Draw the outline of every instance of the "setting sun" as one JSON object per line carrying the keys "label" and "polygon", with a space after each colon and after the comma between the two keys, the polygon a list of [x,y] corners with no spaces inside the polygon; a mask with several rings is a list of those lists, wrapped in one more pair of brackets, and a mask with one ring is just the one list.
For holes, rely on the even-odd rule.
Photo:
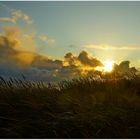
{"label": "setting sun", "polygon": [[113,68],[114,61],[112,61],[108,60],[104,62],[104,67],[103,68],[105,72],[111,72]]}
{"label": "setting sun", "polygon": [[46,139],[76,139],[74,138],[87,139],[110,138],[114,139],[118,138],[123,139],[140,139],[140,23],[140,0],[134,1],[117,1],[109,0],[111,1],[92,0],[88,1],[84,0],[62,0],[31,0],[0,0],[0,139],[22,139],[31,138],[35,139],[39,138]]}

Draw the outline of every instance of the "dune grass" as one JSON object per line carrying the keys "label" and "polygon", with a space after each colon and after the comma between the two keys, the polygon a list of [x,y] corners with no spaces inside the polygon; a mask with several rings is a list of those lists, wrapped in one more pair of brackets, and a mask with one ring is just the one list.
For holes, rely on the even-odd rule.
{"label": "dune grass", "polygon": [[136,75],[136,77],[129,79],[124,78],[116,80],[109,79],[99,80],[95,80],[91,77],[75,79],[64,81],[57,84],[46,83],[40,82],[31,82],[25,79],[24,76],[22,80],[18,79],[10,78],[6,80],[2,77],[0,77],[0,138],[140,138],[140,77]]}

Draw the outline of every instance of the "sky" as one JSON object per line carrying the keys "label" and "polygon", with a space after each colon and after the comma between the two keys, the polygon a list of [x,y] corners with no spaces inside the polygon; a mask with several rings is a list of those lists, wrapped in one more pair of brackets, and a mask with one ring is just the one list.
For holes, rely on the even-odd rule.
{"label": "sky", "polygon": [[[60,2],[54,1],[12,1],[0,1],[0,28],[2,36],[5,31],[7,36],[11,39],[18,37],[19,44],[21,45],[20,50],[24,50],[35,53],[42,55],[52,60],[62,60],[67,53],[72,53],[72,55],[77,56],[83,51],[87,52],[86,56],[91,56],[101,61],[102,62],[106,60],[115,61],[113,62],[119,63],[124,60],[129,60],[132,66],[140,67],[140,58],[139,54],[140,50],[140,2],[138,1],[135,2],[131,1],[127,2],[119,1],[118,2],[112,1],[98,1],[84,1],[80,2],[72,1],[64,1]],[[22,60],[23,63],[30,63],[32,60],[31,56],[26,54],[26,58],[26,60]],[[21,57],[25,56],[20,54],[18,58],[19,58],[21,63]],[[20,49],[16,47],[16,51]],[[16,30],[16,33],[13,31]]]}

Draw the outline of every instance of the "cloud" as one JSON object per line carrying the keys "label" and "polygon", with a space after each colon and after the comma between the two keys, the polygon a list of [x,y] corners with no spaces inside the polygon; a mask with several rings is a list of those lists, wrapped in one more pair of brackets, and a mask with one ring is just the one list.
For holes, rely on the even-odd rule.
{"label": "cloud", "polygon": [[[9,26],[5,28],[5,34],[0,36],[0,60],[1,62],[5,62],[10,63],[8,62],[15,63],[21,65],[27,65],[25,64],[29,65],[35,56],[35,53],[28,51],[32,49],[27,49],[25,46],[24,48],[23,37],[21,33],[22,32],[21,29],[13,26]],[[28,40],[24,40],[27,43],[26,41]],[[23,38],[21,39],[19,38]]]}
{"label": "cloud", "polygon": [[40,34],[39,39],[43,42],[51,44],[55,42],[55,40],[50,38],[46,35],[41,35]]}
{"label": "cloud", "polygon": [[[53,80],[57,71],[57,69],[61,69],[62,66],[63,68],[62,61],[60,60],[55,60],[49,59],[46,57],[40,55],[35,52],[30,52],[32,51],[27,50],[27,48],[22,46],[24,45],[22,43],[24,37],[22,35],[22,30],[19,28],[10,26],[5,28],[5,33],[0,36],[0,72],[1,74],[6,76],[6,74],[7,72],[7,76],[17,76],[21,74],[19,73],[23,73],[31,79]],[[27,39],[31,39],[30,37]],[[8,72],[5,71],[9,70],[8,71]]]}
{"label": "cloud", "polygon": [[[10,13],[9,17],[0,17],[0,22],[8,22],[14,24],[12,23],[16,24],[15,26],[18,26],[16,25],[20,23],[20,22],[17,21],[21,20],[28,25],[33,23],[33,20],[31,20],[30,16],[26,14],[21,10],[16,10],[11,8],[6,5],[5,5],[2,3],[0,3],[0,7],[2,7],[7,10],[9,14]],[[43,42],[48,44],[52,44],[56,42],[55,41],[52,37],[51,39],[48,35],[40,35],[32,28],[33,31],[31,31],[36,33],[32,34],[34,33],[30,34],[23,34],[25,35],[21,37],[20,40],[21,42],[22,40],[22,46],[23,44],[24,48],[30,44],[30,47],[28,48],[31,48],[31,46],[35,46],[36,45],[33,40],[39,41],[39,40]],[[16,30],[18,29],[13,29],[13,31]],[[7,31],[9,32],[9,28]],[[5,31],[7,30],[5,29],[4,29]],[[30,26],[31,28],[31,25]],[[10,27],[11,29],[11,26]],[[16,32],[17,34],[17,31]]]}
{"label": "cloud", "polygon": [[29,68],[35,68],[41,71],[44,69],[48,71],[50,71],[50,73],[52,73],[57,70],[55,69],[60,69],[62,66],[62,61],[60,60],[53,60],[46,57],[38,54],[36,50],[36,46],[34,46],[34,44],[32,36],[23,33],[23,32],[21,28],[14,26],[8,26],[4,28],[4,32],[5,31],[0,37],[0,63],[4,65],[9,65],[9,64],[13,65],[17,67],[24,68],[24,67]]}
{"label": "cloud", "polygon": [[[23,28],[15,26],[7,26],[3,28],[4,32],[0,34],[0,74],[7,76],[13,75],[17,76],[21,74],[19,73],[23,73],[32,79],[60,80],[61,79],[67,78],[71,78],[82,75],[83,67],[84,67],[90,64],[85,64],[77,57],[79,56],[75,56],[71,53],[69,53],[64,56],[64,60],[57,60],[50,59],[37,53],[36,45],[37,44],[33,41],[39,38],[42,41],[46,43],[54,43],[55,41],[56,40],[52,39],[46,35],[34,35],[27,33],[24,32]],[[30,17],[28,16],[20,10],[17,10],[9,9],[11,15],[10,17],[6,17],[0,18],[0,21],[10,22],[13,23],[17,23],[18,20],[21,19],[28,24],[29,20],[30,22]]]}
{"label": "cloud", "polygon": [[56,81],[56,79],[53,79],[52,75],[48,70],[44,69],[40,69],[32,67],[27,67],[29,68],[25,67],[24,68],[22,67],[17,67],[12,64],[11,66],[11,64],[7,65],[3,64],[0,64],[0,76],[2,76],[7,79],[9,79],[9,77],[17,78],[19,79],[23,79],[22,76],[23,75],[25,76],[27,80],[38,81]]}
{"label": "cloud", "polygon": [[[18,77],[22,74],[24,74],[30,80],[54,81],[57,81],[79,77],[85,75],[90,75],[90,74],[94,75],[94,77],[98,76],[97,71],[95,70],[96,66],[100,66],[102,65],[101,61],[96,58],[94,58],[91,56],[85,51],[80,52],[78,56],[74,55],[70,52],[65,55],[63,60],[53,60],[48,58],[48,57],[40,55],[36,53],[27,51],[20,49],[20,40],[18,40],[19,35],[21,31],[17,29],[17,33],[15,32],[9,31],[4,35],[6,36],[0,36],[0,75],[4,75],[6,77],[12,76],[13,77]],[[119,65],[115,64],[114,67],[114,72],[116,72],[119,74],[129,74],[129,75],[136,72],[135,68],[129,66],[130,62],[128,61],[124,61],[119,64]]]}
{"label": "cloud", "polygon": [[0,2],[0,6],[6,9],[6,11],[7,9],[9,13],[10,11],[10,16],[8,17],[0,17],[0,22],[4,22],[17,23],[17,22],[20,18],[22,20],[27,24],[32,24],[33,23],[33,19],[32,21],[29,16],[22,11],[21,10],[17,10],[9,8],[8,6],[1,3]]}
{"label": "cloud", "polygon": [[87,65],[93,67],[101,66],[104,64],[100,63],[102,62],[97,59],[89,56],[87,52],[86,51],[82,51],[79,55],[78,57],[78,61],[79,59],[81,63],[85,65]]}
{"label": "cloud", "polygon": [[34,58],[34,59],[31,64],[32,67],[36,67],[40,69],[46,69],[52,71],[58,69],[62,67],[62,61],[60,60],[53,60],[49,59],[46,57],[40,55],[36,55]]}
{"label": "cloud", "polygon": [[28,15],[23,12],[24,11],[19,10],[15,10],[10,14],[12,15],[11,18],[15,19],[15,23],[18,19],[22,19],[25,23],[29,24],[33,23],[33,22]]}
{"label": "cloud", "polygon": [[3,63],[16,63],[18,65],[26,65],[30,64],[33,59],[35,55],[36,54],[34,54],[30,52],[17,50],[16,48],[18,44],[18,42],[14,40],[10,40],[6,37],[2,36],[0,36],[0,62]]}
{"label": "cloud", "polygon": [[[86,75],[92,71],[94,71],[94,68],[97,66],[101,65],[101,62],[98,60],[94,58],[90,57],[89,56],[87,52],[82,51],[79,55],[86,53],[87,59],[88,57],[88,63],[86,59],[86,63],[83,63],[83,60],[80,60],[78,56],[75,56],[70,52],[66,54],[65,53],[64,60],[53,60],[43,56],[39,55],[37,55],[34,59],[31,64],[31,67],[33,67],[37,68],[41,70],[45,70],[49,71],[50,76],[51,74],[52,79],[59,80],[69,79],[74,78],[81,76]],[[90,62],[91,60],[91,64]]]}
{"label": "cloud", "polygon": [[113,72],[118,75],[123,76],[127,75],[128,76],[132,76],[136,74],[136,72],[138,72],[136,68],[134,67],[130,67],[130,61],[122,61],[119,65],[115,64],[114,65]]}
{"label": "cloud", "polygon": [[124,50],[129,51],[136,50],[140,50],[140,47],[134,46],[124,46],[118,47],[104,44],[97,45],[93,44],[88,44],[90,45],[85,45],[84,48],[90,48],[102,50]]}
{"label": "cloud", "polygon": [[22,28],[17,26],[7,26],[3,28],[4,30],[4,31],[3,35],[8,38],[9,41],[14,42],[16,43],[12,45],[10,46],[13,47],[18,50],[28,51],[35,52],[36,50],[36,44],[34,40],[33,35],[27,34],[25,34]]}
{"label": "cloud", "polygon": [[[24,38],[24,36],[22,36],[22,31],[20,28],[12,27],[6,27],[5,30],[5,34],[0,36],[0,71],[1,75],[2,73],[6,76],[5,72],[4,72],[7,67],[8,69],[7,76],[15,76],[20,75],[20,73],[24,74],[28,77],[33,80],[38,80],[40,79],[48,81],[50,80],[55,81],[63,80],[67,78],[73,78],[81,76],[88,73],[89,67],[92,67],[92,69],[98,65],[102,64],[101,63],[100,61],[90,56],[90,58],[87,52],[83,51],[77,56],[75,56],[71,53],[70,52],[65,55],[63,60],[57,60],[49,59],[48,57],[40,55],[35,52],[28,51],[25,46],[24,48],[23,46],[21,36]],[[33,39],[28,36],[27,38],[31,39]]]}
{"label": "cloud", "polygon": [[99,66],[103,66],[102,65],[101,61],[96,58],[91,57],[93,56],[89,56],[89,54],[85,51],[81,51],[78,56],[73,55],[71,52],[67,53],[64,57],[63,66],[60,71],[58,71],[61,76],[62,74],[62,77],[69,78],[67,79],[86,75],[93,74],[95,71],[95,67]]}
{"label": "cloud", "polygon": [[77,57],[75,56],[70,52],[68,53],[64,56],[64,65],[67,66],[80,66],[81,64]]}
{"label": "cloud", "polygon": [[[78,55],[75,55],[70,52],[64,55],[64,58],[61,60],[56,59],[54,60],[42,55],[38,54],[36,48],[36,44],[34,41],[34,37],[33,35],[24,33],[23,29],[19,27],[15,26],[7,26],[3,28],[5,32],[0,35],[0,75],[9,76],[15,76],[17,77],[21,74],[23,74],[29,78],[27,79],[36,80],[53,81],[57,81],[79,77],[85,75],[95,74],[97,73],[95,69],[98,66],[103,66],[102,62],[98,59],[90,55],[89,54],[89,53],[85,51],[81,51]],[[115,66],[114,71],[115,71],[123,74],[127,72],[127,73],[131,73],[135,72],[135,68],[129,66],[130,61],[125,61]]]}
{"label": "cloud", "polygon": [[78,56],[74,56],[72,53],[68,53],[64,56],[65,60],[64,62],[66,62],[63,64],[67,65],[80,66],[87,66],[91,67],[102,66],[102,65],[101,61],[97,59],[92,57],[93,56],[89,56],[89,54],[85,51],[81,51],[79,55]]}
{"label": "cloud", "polygon": [[63,66],[62,68],[58,70],[56,74],[56,78],[58,78],[60,80],[70,79],[82,76],[81,71],[82,70],[78,68],[80,67],[74,66]]}
{"label": "cloud", "polygon": [[12,17],[0,17],[0,22],[9,22],[16,23],[16,20]]}

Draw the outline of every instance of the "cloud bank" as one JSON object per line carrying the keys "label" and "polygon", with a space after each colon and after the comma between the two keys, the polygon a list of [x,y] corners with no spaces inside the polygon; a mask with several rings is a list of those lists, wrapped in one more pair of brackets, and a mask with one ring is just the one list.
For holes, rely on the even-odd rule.
{"label": "cloud bank", "polygon": [[[37,53],[37,49],[36,44],[34,40],[38,39],[43,42],[48,43],[53,43],[56,41],[46,35],[38,35],[34,36],[29,34],[24,33],[22,28],[15,26],[8,26],[4,27],[4,32],[0,34],[0,76],[9,77],[18,77],[22,74],[23,74],[30,80],[56,81],[60,81],[61,80],[74,78],[82,76],[93,75],[96,77],[100,76],[101,72],[96,70],[96,66],[97,67],[103,66],[102,62],[97,58],[89,55],[89,53],[83,50],[77,56],[69,52],[65,54],[63,59],[61,60],[56,59],[56,60],[51,59],[46,56],[43,56]],[[0,22],[7,22],[16,24],[18,21],[20,19],[27,24],[29,24],[33,23],[30,17],[26,14],[23,11],[19,10],[10,9],[10,8],[3,5],[4,7],[8,8],[10,12],[10,16],[8,17],[0,17]],[[128,61],[124,61],[119,64],[114,64],[114,67],[113,72],[119,74],[119,75],[130,74],[135,73],[137,70],[133,67],[129,66],[130,62]],[[90,48],[108,50],[137,50],[140,48],[134,47],[122,47],[118,48],[113,46],[103,45],[95,45],[91,44],[93,45],[86,45],[85,48]]]}
{"label": "cloud bank", "polygon": [[[96,66],[100,66],[102,65],[101,61],[91,56],[85,51],[79,52],[81,53],[77,56],[74,55],[70,52],[65,55],[63,60],[57,60],[49,59],[48,57],[37,54],[35,50],[35,47],[31,47],[30,49],[27,48],[31,46],[28,46],[24,47],[23,37],[24,39],[25,42],[27,42],[26,38],[24,38],[24,36],[21,36],[22,32],[21,28],[13,27],[9,27],[5,28],[5,32],[4,34],[0,36],[0,74],[2,74],[6,76],[10,76],[10,75],[14,76],[20,73],[24,73],[29,77],[36,79],[51,80],[59,80],[63,79],[72,78],[83,75],[83,74],[87,74],[90,68],[93,70]],[[6,74],[3,73],[7,70]],[[25,45],[29,45],[31,44],[27,44]]]}
{"label": "cloud bank", "polygon": [[[46,56],[43,56],[37,53],[36,48],[36,46],[35,46],[32,38],[26,36],[22,33],[22,29],[14,26],[9,26],[4,28],[5,32],[5,33],[0,36],[0,75],[4,76],[5,77],[18,77],[22,74],[24,74],[30,80],[34,80],[53,81],[57,81],[74,78],[82,76],[92,75],[96,76],[100,76],[101,72],[97,71],[95,67],[102,67],[103,65],[101,61],[95,57],[89,55],[88,52],[84,51],[84,50],[80,52],[77,56],[69,52],[65,54],[63,59],[61,60],[55,60],[51,59]],[[119,75],[131,74],[135,74],[137,71],[134,67],[130,67],[130,62],[128,61],[124,61],[119,64],[114,64],[114,67],[113,72]]]}

